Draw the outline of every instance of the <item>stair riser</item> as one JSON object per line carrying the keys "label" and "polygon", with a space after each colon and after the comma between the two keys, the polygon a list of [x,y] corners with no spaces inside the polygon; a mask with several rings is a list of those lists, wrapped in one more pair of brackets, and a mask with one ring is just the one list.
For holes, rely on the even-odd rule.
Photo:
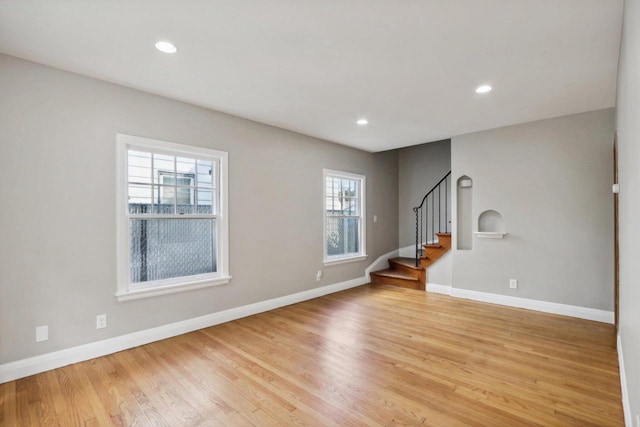
{"label": "stair riser", "polygon": [[425,255],[430,258],[432,259],[436,259],[443,255],[444,253],[448,251],[448,249],[443,247],[439,248],[425,248]]}
{"label": "stair riser", "polygon": [[371,274],[371,282],[374,284],[384,284],[397,286],[407,288],[413,289],[424,290],[426,286],[418,281],[412,281],[400,279],[401,278],[382,277]]}
{"label": "stair riser", "polygon": [[422,258],[421,261],[421,266],[426,269],[427,268],[434,263],[441,257],[446,253],[446,251],[440,252],[442,253],[432,255],[427,258]]}
{"label": "stair riser", "polygon": [[452,233],[437,233],[435,234],[439,237],[438,238],[448,239],[451,240],[452,235],[450,234]]}
{"label": "stair riser", "polygon": [[411,275],[413,277],[419,278],[420,276],[421,270],[417,270],[406,266],[402,264],[394,262],[390,260],[389,262],[390,266],[391,269],[400,271],[407,274]]}
{"label": "stair riser", "polygon": [[446,249],[450,249],[452,245],[451,246],[452,236],[451,234],[439,233],[435,233],[438,238],[438,244],[446,248]]}

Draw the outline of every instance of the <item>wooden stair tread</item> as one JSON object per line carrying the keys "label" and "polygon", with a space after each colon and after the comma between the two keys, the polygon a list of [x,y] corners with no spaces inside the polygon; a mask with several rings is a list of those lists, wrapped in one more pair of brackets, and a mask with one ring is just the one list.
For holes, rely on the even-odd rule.
{"label": "wooden stair tread", "polygon": [[421,270],[424,269],[420,266],[416,267],[415,264],[415,258],[403,257],[397,257],[389,260],[390,262],[404,266],[404,267],[416,270]]}
{"label": "wooden stair tread", "polygon": [[439,244],[424,244],[423,247],[425,248],[429,248],[436,249],[443,248],[443,246]]}
{"label": "wooden stair tread", "polygon": [[385,269],[387,270],[382,270],[370,273],[373,275],[376,275],[380,277],[386,277],[406,280],[413,281],[419,281],[419,279],[407,273],[405,273],[399,270]]}

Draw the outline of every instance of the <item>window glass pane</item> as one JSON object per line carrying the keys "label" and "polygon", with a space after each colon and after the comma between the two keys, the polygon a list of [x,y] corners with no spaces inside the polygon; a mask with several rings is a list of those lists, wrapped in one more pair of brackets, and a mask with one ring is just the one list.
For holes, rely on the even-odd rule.
{"label": "window glass pane", "polygon": [[152,177],[151,160],[151,154],[132,150],[128,150],[128,154],[127,163],[128,167],[127,176],[128,183],[151,184]]}
{"label": "window glass pane", "polygon": [[128,163],[133,164],[139,166],[150,166],[151,153],[130,149],[127,151],[128,155]]}
{"label": "window glass pane", "polygon": [[128,200],[129,212],[133,214],[137,214],[150,213],[152,209],[152,187],[149,185],[141,185],[129,184],[128,189]]}
{"label": "window glass pane", "polygon": [[197,214],[212,214],[216,213],[216,208],[215,203],[214,192],[211,190],[198,189],[197,194]]}
{"label": "window glass pane", "polygon": [[354,202],[352,199],[356,193],[350,190],[351,186],[352,180],[340,179],[336,181],[336,191],[333,195],[334,202],[333,203],[334,211],[340,211],[344,215],[351,215],[355,214],[354,210],[354,206],[357,205],[357,201]]}
{"label": "window glass pane", "polygon": [[340,186],[340,193],[343,194],[346,192],[344,191],[348,191],[349,187],[349,181],[345,179],[341,179]]}
{"label": "window glass pane", "polygon": [[175,186],[154,186],[153,197],[154,203],[153,212],[151,213],[158,214],[175,214]]}
{"label": "window glass pane", "polygon": [[344,201],[344,209],[345,215],[357,215],[357,210],[356,203],[357,205],[357,200],[346,198]]}
{"label": "window glass pane", "polygon": [[175,175],[175,157],[173,156],[161,154],[157,154],[153,153],[153,171],[154,183],[158,184],[162,184],[162,178],[168,176]]}
{"label": "window glass pane", "polygon": [[129,165],[128,168],[128,182],[130,183],[147,184],[151,184],[152,179],[151,176],[151,168],[140,167]]}
{"label": "window glass pane", "polygon": [[360,252],[359,243],[359,218],[327,217],[326,229],[327,255],[331,256],[357,254]]}
{"label": "window glass pane", "polygon": [[335,180],[334,178],[329,176],[327,179],[326,185],[327,191],[328,194],[332,194],[335,186]]}
{"label": "window glass pane", "polygon": [[196,191],[194,187],[176,187],[177,195],[177,202],[176,209],[178,214],[192,214],[196,213],[195,198],[195,191]]}
{"label": "window glass pane", "polygon": [[326,214],[329,215],[341,215],[341,212],[338,200],[335,198],[331,197],[327,197],[326,200]]}
{"label": "window glass pane", "polygon": [[161,175],[161,182],[163,185],[159,187],[159,204],[170,205],[177,204],[177,213],[195,213],[195,188],[190,186],[195,183],[195,177],[193,174],[177,173],[177,175]]}
{"label": "window glass pane", "polygon": [[216,230],[215,219],[130,219],[130,281],[134,283],[151,281],[216,272]]}
{"label": "window glass pane", "polygon": [[[127,155],[127,164],[129,168],[128,174],[130,179],[128,180],[131,181],[131,176],[138,177],[142,177],[146,179],[151,178],[151,154],[132,150],[128,150]],[[133,170],[136,173],[132,173]]]}
{"label": "window glass pane", "polygon": [[183,174],[188,174],[194,176],[196,172],[196,162],[194,158],[176,157],[176,165],[177,169],[176,171],[178,175]]}
{"label": "window glass pane", "polygon": [[197,160],[197,186],[201,188],[212,188],[214,185],[213,179],[215,175],[214,164],[212,161]]}

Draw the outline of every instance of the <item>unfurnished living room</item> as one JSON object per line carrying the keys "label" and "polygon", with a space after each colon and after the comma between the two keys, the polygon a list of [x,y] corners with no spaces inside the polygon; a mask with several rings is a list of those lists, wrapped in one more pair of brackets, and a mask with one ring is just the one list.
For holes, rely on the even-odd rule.
{"label": "unfurnished living room", "polygon": [[640,426],[640,100],[640,0],[324,0],[129,0],[2,0],[0,10],[0,426],[392,426]]}

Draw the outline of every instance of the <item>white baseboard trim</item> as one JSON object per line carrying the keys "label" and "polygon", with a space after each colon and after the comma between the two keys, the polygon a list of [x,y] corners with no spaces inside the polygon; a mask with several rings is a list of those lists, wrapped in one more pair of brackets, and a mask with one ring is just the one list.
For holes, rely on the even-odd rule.
{"label": "white baseboard trim", "polygon": [[614,312],[590,308],[569,305],[523,298],[468,290],[457,288],[451,288],[451,296],[478,301],[520,308],[561,315],[579,318],[612,324],[614,323]]}
{"label": "white baseboard trim", "polygon": [[621,389],[622,401],[625,424],[625,426],[629,427],[633,427],[633,422],[632,417],[629,397],[627,385],[626,375],[621,341],[621,337],[618,333],[617,338],[617,350],[619,366]]}
{"label": "white baseboard trim", "polygon": [[380,256],[372,263],[366,268],[365,272],[365,276],[369,282],[370,280],[370,273],[376,271],[388,268],[389,266],[388,259],[400,256],[399,254],[399,250],[394,250]]}
{"label": "white baseboard trim", "polygon": [[428,283],[426,289],[429,292],[448,295],[455,297],[502,305],[567,316],[574,317],[606,323],[614,324],[614,313],[607,311],[569,305],[522,298],[489,293],[467,290],[436,284]]}
{"label": "white baseboard trim", "polygon": [[352,288],[368,283],[368,278],[364,276],[358,278],[277,298],[259,302],[157,327],[95,342],[61,350],[0,365],[0,384],[42,372],[117,352],[164,339],[245,317],[304,301]]}
{"label": "white baseboard trim", "polygon": [[426,288],[427,292],[436,293],[440,294],[451,295],[451,294],[452,287],[451,286],[439,285],[440,284],[427,283]]}

